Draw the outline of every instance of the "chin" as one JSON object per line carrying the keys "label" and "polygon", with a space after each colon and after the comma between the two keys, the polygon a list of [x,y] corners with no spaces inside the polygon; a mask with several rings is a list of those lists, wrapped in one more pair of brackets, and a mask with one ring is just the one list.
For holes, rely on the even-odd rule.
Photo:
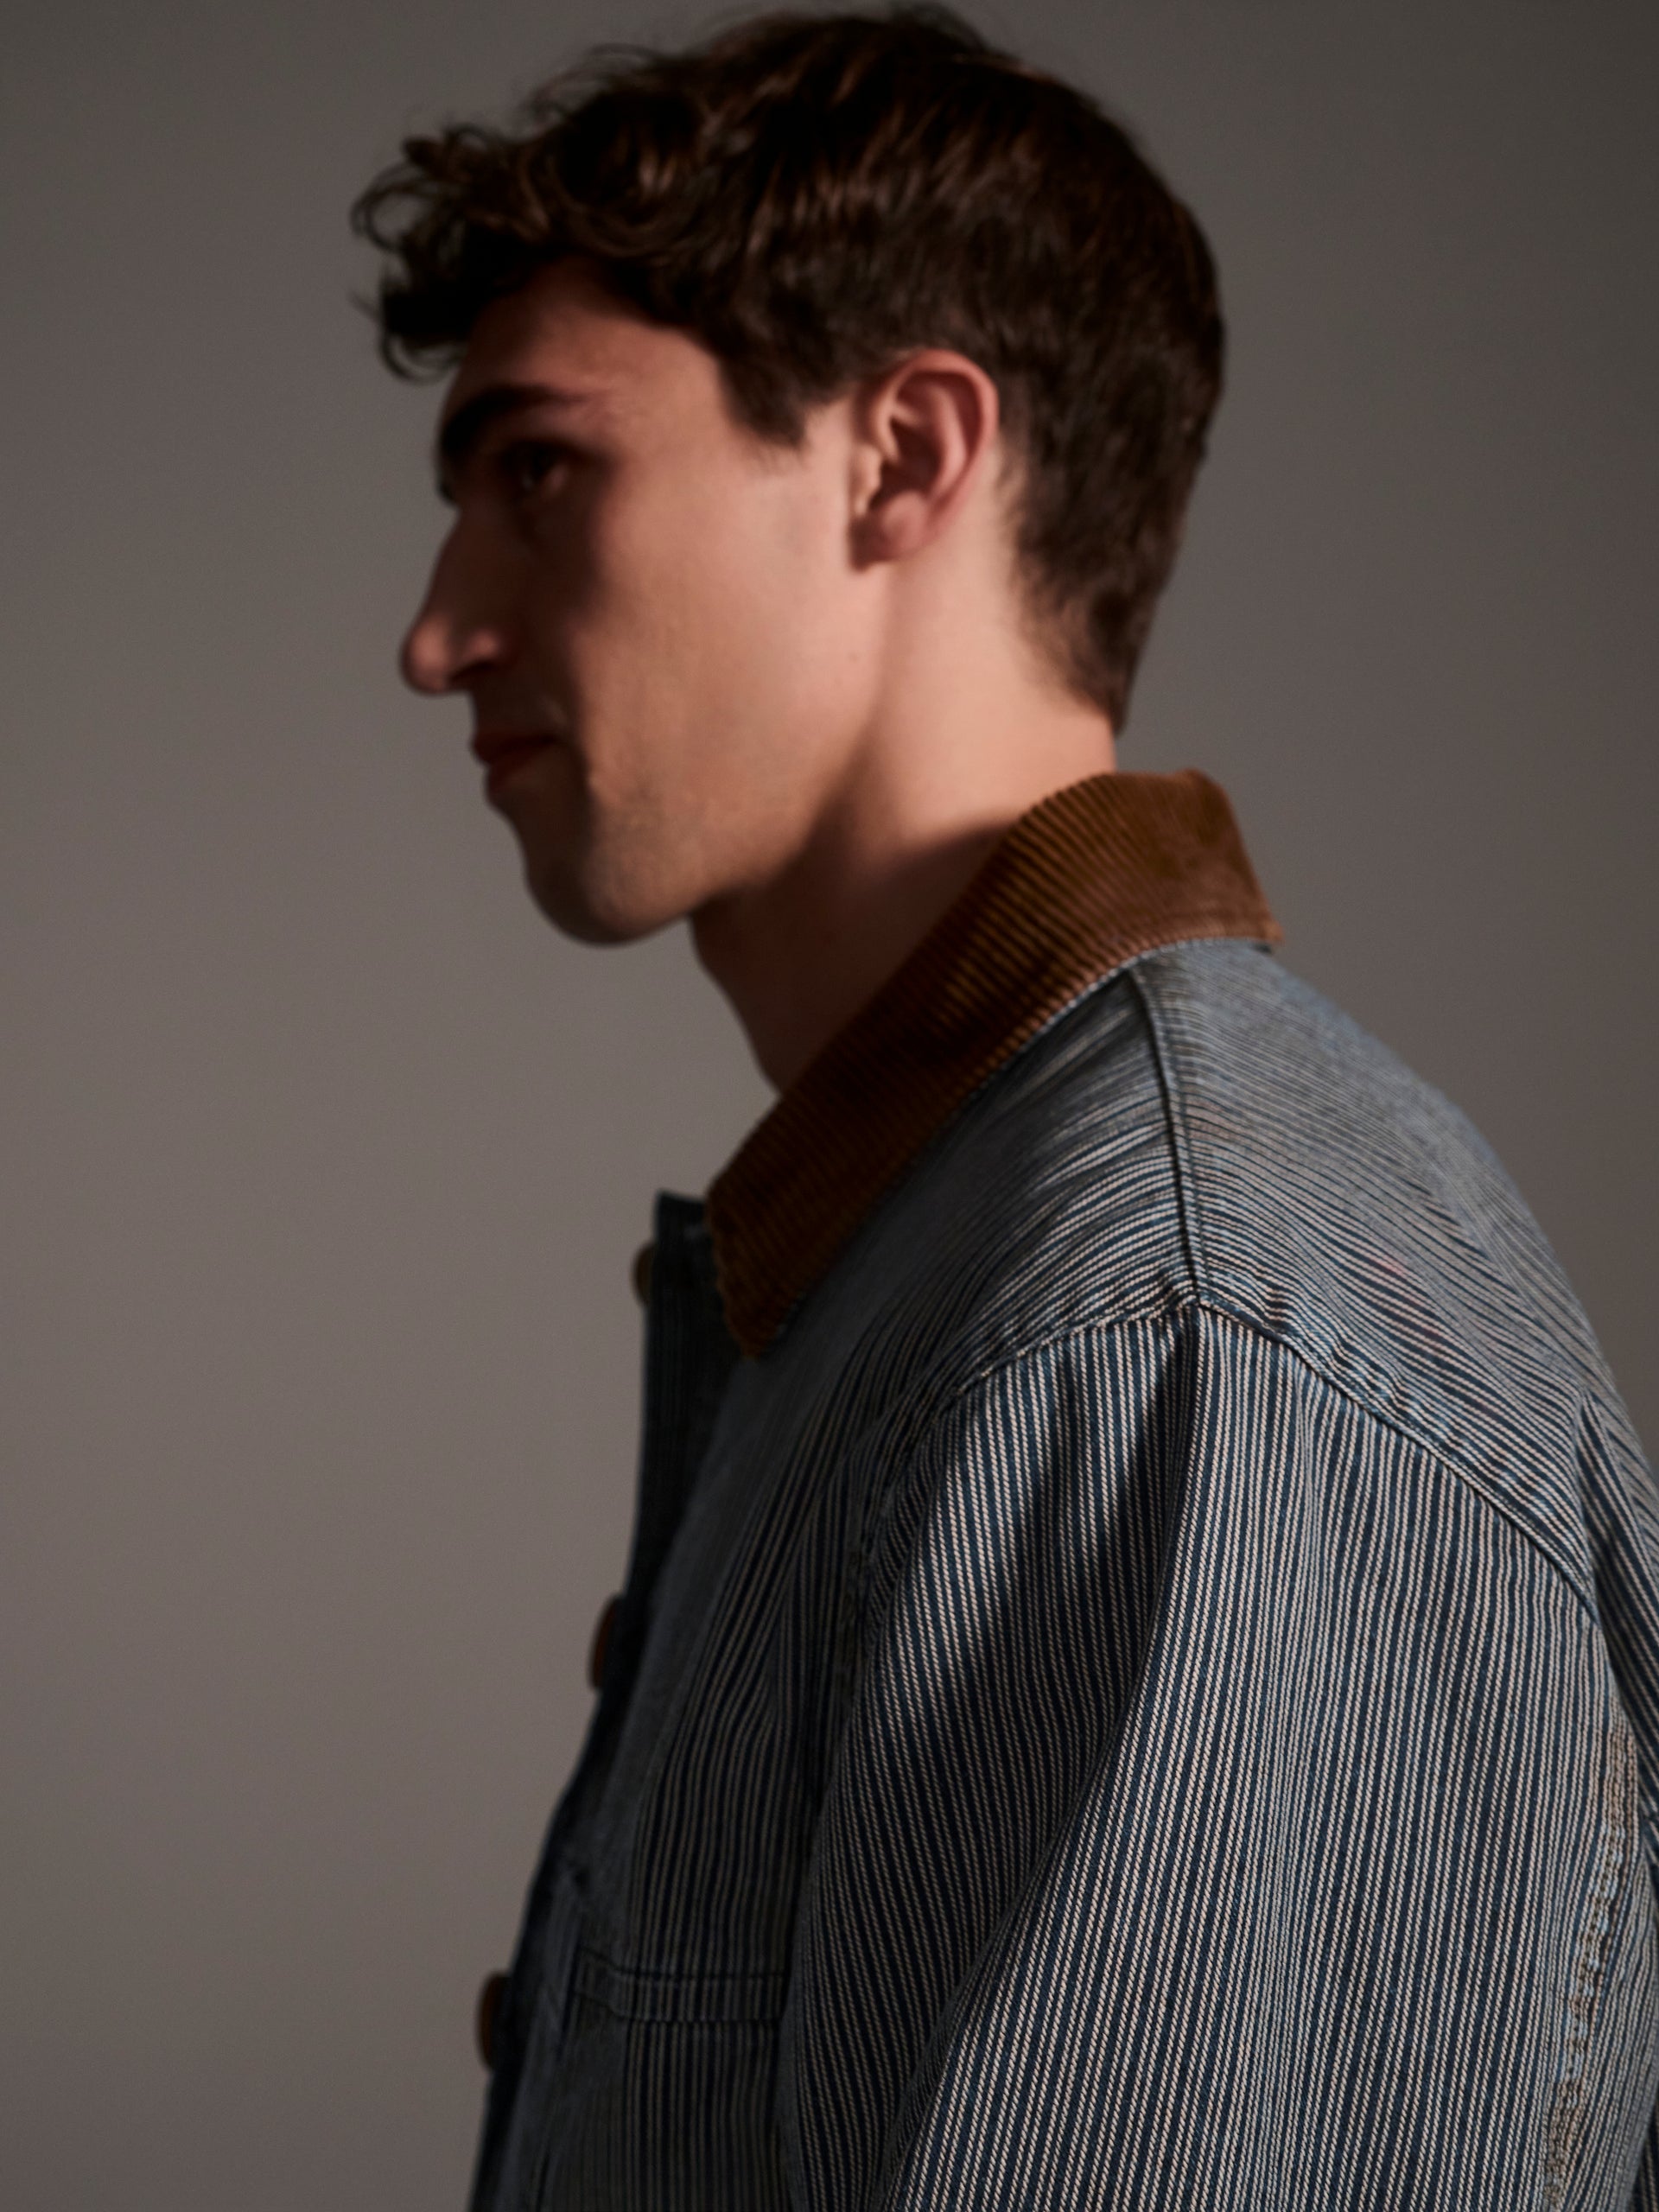
{"label": "chin", "polygon": [[576,942],[599,946],[627,944],[645,938],[682,918],[683,909],[575,882],[568,875],[526,863],[525,880],[534,904],[560,933]]}

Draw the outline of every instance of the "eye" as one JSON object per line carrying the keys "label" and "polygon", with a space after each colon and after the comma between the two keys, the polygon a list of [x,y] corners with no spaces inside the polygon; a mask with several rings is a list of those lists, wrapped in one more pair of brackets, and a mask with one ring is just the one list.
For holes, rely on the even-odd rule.
{"label": "eye", "polygon": [[496,465],[500,478],[512,497],[522,500],[532,497],[569,458],[565,448],[552,441],[532,439],[515,440],[500,448]]}

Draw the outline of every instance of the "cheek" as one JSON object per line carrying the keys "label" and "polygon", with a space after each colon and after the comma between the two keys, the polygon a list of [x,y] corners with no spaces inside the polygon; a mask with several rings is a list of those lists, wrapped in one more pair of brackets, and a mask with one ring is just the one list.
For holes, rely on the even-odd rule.
{"label": "cheek", "polygon": [[589,715],[599,780],[677,788],[680,802],[736,806],[796,776],[857,709],[847,691],[859,668],[857,591],[847,561],[842,516],[825,469],[768,457],[762,467],[716,448],[672,475],[642,477],[596,514],[588,548],[591,588],[569,601],[572,669]]}
{"label": "cheek", "polygon": [[720,508],[718,525],[688,549],[685,574],[697,607],[697,647],[710,680],[740,679],[748,689],[753,715],[773,720],[781,711],[798,715],[823,692],[842,658],[844,636],[855,612],[838,516],[811,475],[792,468],[749,485]]}

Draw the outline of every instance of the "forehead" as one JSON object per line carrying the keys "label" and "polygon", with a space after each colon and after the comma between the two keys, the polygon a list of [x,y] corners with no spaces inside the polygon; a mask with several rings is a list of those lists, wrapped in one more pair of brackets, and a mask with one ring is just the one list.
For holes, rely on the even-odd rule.
{"label": "forehead", "polygon": [[712,355],[688,334],[654,322],[610,290],[588,265],[570,260],[543,268],[516,290],[490,303],[476,322],[445,398],[440,429],[482,394],[500,386],[543,386],[560,399],[592,410],[631,413],[630,404],[647,397],[654,408],[671,393],[687,401],[720,394],[720,372]]}

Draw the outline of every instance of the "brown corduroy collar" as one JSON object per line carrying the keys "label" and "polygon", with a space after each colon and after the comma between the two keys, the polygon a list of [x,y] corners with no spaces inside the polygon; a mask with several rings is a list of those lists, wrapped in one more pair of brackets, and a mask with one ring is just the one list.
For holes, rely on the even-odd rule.
{"label": "brown corduroy collar", "polygon": [[821,1050],[754,1130],[709,1190],[707,1211],[728,1324],[743,1353],[760,1356],[798,1301],[819,1281],[864,1216],[973,1090],[1087,987],[1139,955],[1176,942],[1214,937],[1280,940],[1222,790],[1191,770],[1176,775],[1105,774],[1060,790],[1023,817],[995,849],[961,895],[866,1005]]}

